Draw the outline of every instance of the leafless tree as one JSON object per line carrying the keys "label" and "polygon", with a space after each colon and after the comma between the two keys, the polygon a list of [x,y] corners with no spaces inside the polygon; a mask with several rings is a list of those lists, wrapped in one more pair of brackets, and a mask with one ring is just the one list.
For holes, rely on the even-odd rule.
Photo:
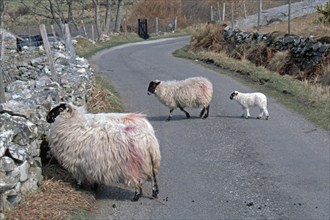
{"label": "leafless tree", "polygon": [[110,29],[111,17],[111,8],[112,0],[106,0],[105,5],[106,9],[105,18],[104,33],[107,34],[109,34]]}
{"label": "leafless tree", "polygon": [[[76,22],[75,22],[73,10],[73,3],[75,3],[77,9],[80,5],[81,9],[85,1],[83,0],[74,0],[76,1],[70,0],[65,0],[67,1],[59,0],[32,0],[32,3],[28,4],[26,0],[20,0],[21,4],[22,4],[29,9],[32,14],[43,17],[49,19],[50,19],[55,22],[61,31],[63,33],[64,33],[63,24],[66,23],[73,23],[76,28],[78,31],[78,26]],[[64,12],[67,12],[67,15],[64,14]]]}
{"label": "leafless tree", "polygon": [[102,36],[101,26],[100,19],[100,1],[98,0],[92,0],[92,1],[94,5],[95,15],[95,20],[96,30],[98,37],[98,39],[99,41]]}
{"label": "leafless tree", "polygon": [[121,19],[124,7],[124,0],[118,0],[118,4],[116,16],[115,22],[115,26],[114,31],[116,32],[120,32]]}

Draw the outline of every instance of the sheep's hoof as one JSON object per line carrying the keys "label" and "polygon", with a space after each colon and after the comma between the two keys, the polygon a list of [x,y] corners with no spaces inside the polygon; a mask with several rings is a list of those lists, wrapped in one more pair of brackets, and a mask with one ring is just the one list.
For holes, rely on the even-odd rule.
{"label": "sheep's hoof", "polygon": [[247,119],[249,119],[249,116],[244,117]]}
{"label": "sheep's hoof", "polygon": [[152,190],[152,197],[154,198],[158,198],[159,191],[157,188],[156,190]]}
{"label": "sheep's hoof", "polygon": [[142,194],[137,192],[135,192],[135,194],[132,200],[130,200],[134,202],[138,201]]}
{"label": "sheep's hoof", "polygon": [[261,119],[260,115],[259,117],[258,115],[257,119]]}
{"label": "sheep's hoof", "polygon": [[94,183],[93,188],[94,191],[96,192],[98,189],[98,185],[99,187],[98,183]]}
{"label": "sheep's hoof", "polygon": [[82,186],[81,183],[77,183],[75,187],[76,190],[81,190]]}
{"label": "sheep's hoof", "polygon": [[270,119],[269,118],[269,116],[266,116],[266,120]]}

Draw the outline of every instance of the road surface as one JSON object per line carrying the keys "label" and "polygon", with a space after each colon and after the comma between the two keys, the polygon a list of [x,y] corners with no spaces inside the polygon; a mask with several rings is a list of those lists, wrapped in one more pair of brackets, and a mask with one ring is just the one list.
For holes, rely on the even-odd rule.
{"label": "road surface", "polygon": [[[227,77],[188,60],[176,58],[171,55],[174,50],[188,44],[189,37],[184,38],[148,41],[117,47],[100,53],[91,58],[96,69],[110,78],[123,99],[126,112],[145,112],[155,129],[160,145],[162,157],[160,174],[158,178],[160,190],[159,198],[160,202],[144,197],[137,202],[130,202],[135,192],[128,188],[115,186],[104,186],[97,192],[97,208],[90,215],[90,219],[246,219],[285,219],[329,219],[329,193],[330,172],[329,153],[329,133],[315,126],[269,97],[270,120],[257,120],[258,109],[252,110],[250,119],[240,118],[241,108],[236,102],[228,98],[233,89],[252,93],[251,89]],[[193,118],[186,119],[184,113],[179,110],[174,110],[172,122],[164,122],[170,111],[158,101],[156,97],[147,95],[147,87],[150,81],[156,79],[164,80],[183,79],[194,76],[205,76],[213,82],[214,94],[210,110],[210,117],[204,120],[198,118],[199,109],[187,109]],[[145,184],[145,194],[151,194],[151,185]]]}

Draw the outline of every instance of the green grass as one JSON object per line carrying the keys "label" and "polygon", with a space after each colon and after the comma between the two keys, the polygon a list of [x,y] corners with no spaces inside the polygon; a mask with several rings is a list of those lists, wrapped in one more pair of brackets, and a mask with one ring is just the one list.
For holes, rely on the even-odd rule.
{"label": "green grass", "polygon": [[[125,33],[127,34],[122,34],[110,36],[110,40],[109,40],[102,42],[98,42],[94,43],[91,41],[85,38],[76,38],[77,42],[75,46],[76,51],[78,56],[88,58],[100,51],[124,44],[128,43],[144,41],[145,40],[141,38],[135,33]],[[189,35],[191,32],[189,28],[187,29],[178,30],[178,31],[174,33],[165,33],[160,35],[152,34],[151,34],[149,39],[147,40],[152,40],[164,38],[176,37]]]}
{"label": "green grass", "polygon": [[[227,57],[224,53],[204,52],[198,52],[194,53],[189,51],[187,47],[184,47],[174,52],[174,55],[179,57],[191,59],[198,59],[203,60],[210,59],[214,61],[212,65],[204,63],[203,65],[213,69],[222,74],[225,74],[251,87],[272,97],[285,106],[304,116],[307,119],[324,129],[330,131],[330,104],[329,100],[330,96],[330,91],[329,87],[322,87],[318,85],[314,85],[300,81],[288,76],[282,76],[275,72],[270,71],[262,67],[258,67],[246,60],[240,61]],[[223,71],[223,69],[232,70],[230,71]]]}

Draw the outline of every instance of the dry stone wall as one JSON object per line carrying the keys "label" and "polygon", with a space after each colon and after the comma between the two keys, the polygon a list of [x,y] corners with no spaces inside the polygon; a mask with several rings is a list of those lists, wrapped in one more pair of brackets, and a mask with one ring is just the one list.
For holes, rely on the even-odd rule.
{"label": "dry stone wall", "polygon": [[55,42],[52,46],[52,55],[54,59],[57,76],[55,80],[52,79],[50,70],[43,47],[23,47],[22,52],[17,52],[16,47],[16,39],[15,35],[2,31],[5,35],[5,56],[3,60],[2,69],[4,77],[5,93],[5,98],[6,102],[0,104],[0,210],[12,207],[21,201],[22,197],[28,193],[35,192],[43,179],[42,172],[42,166],[40,154],[40,145],[45,138],[50,125],[46,122],[45,118],[50,108],[62,101],[66,101],[71,102],[77,105],[84,105],[89,99],[89,93],[95,84],[93,72],[87,60],[78,57],[72,63],[68,54],[65,49],[63,42]]}
{"label": "dry stone wall", "polygon": [[290,54],[290,59],[298,66],[301,71],[307,70],[313,68],[313,66],[321,64],[322,59],[329,57],[330,53],[330,44],[326,42],[322,42],[312,38],[305,38],[301,36],[290,34],[283,34],[275,32],[273,33],[249,32],[238,29],[234,29],[229,26],[224,28],[224,37],[225,41],[231,44],[237,45],[255,43],[264,43],[267,47],[275,49],[277,51],[283,51],[288,50]]}

